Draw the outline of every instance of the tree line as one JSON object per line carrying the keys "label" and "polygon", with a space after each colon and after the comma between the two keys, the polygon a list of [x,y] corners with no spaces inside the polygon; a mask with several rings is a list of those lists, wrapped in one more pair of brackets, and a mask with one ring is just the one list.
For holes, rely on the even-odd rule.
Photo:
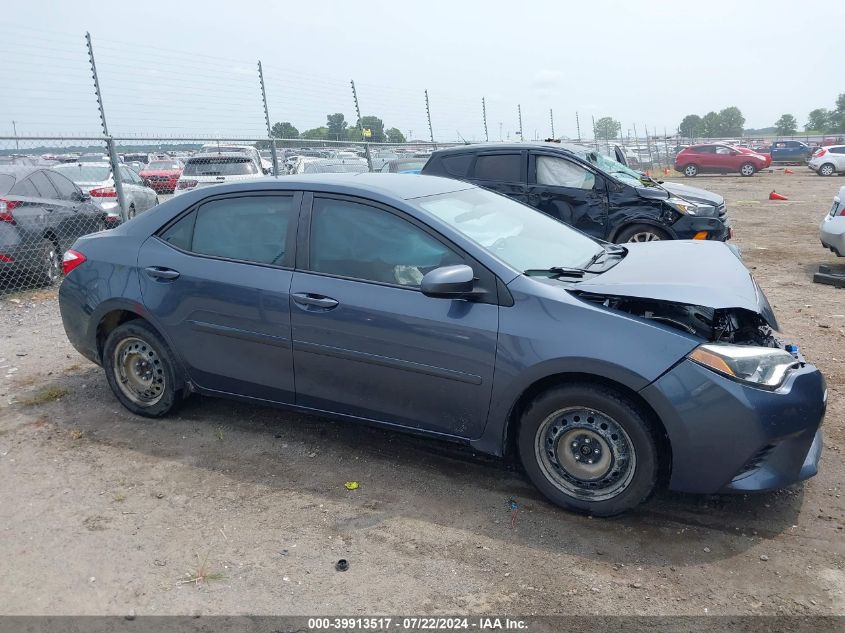
{"label": "tree line", "polygon": [[[730,107],[718,112],[710,112],[702,116],[691,114],[684,117],[678,128],[679,133],[685,137],[721,138],[742,136],[745,119],[738,108]],[[810,112],[804,127],[805,132],[819,134],[845,132],[845,93],[839,94],[833,109],[817,108]],[[786,113],[779,117],[772,127],[754,131],[758,133],[773,132],[780,136],[796,135],[798,128],[798,121],[794,115]]]}
{"label": "tree line", "polygon": [[[361,117],[360,126],[350,126],[342,113],[327,114],[326,125],[306,130],[301,132],[290,122],[276,122],[271,129],[271,134],[274,138],[334,141],[359,141],[366,140],[377,143],[381,142],[400,143],[406,142],[406,138],[398,128],[394,127],[385,129],[384,122],[379,117],[371,115]],[[370,130],[370,135],[365,140],[362,136],[362,130]]]}

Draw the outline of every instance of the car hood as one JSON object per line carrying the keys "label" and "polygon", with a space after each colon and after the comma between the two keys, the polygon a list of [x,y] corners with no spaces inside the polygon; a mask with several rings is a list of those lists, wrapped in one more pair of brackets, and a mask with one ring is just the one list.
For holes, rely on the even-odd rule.
{"label": "car hood", "polygon": [[660,187],[652,186],[645,186],[637,187],[638,194],[645,198],[656,199],[667,199],[672,196],[678,197],[696,203],[710,205],[714,207],[718,207],[724,203],[724,198],[717,194],[698,188],[679,183],[669,182],[663,182]]}
{"label": "car hood", "polygon": [[759,314],[767,324],[775,330],[780,329],[769,302],[747,268],[726,244],[714,241],[676,240],[624,245],[628,254],[610,270],[576,284],[577,291],[601,295],[650,299],[721,309],[743,309]]}

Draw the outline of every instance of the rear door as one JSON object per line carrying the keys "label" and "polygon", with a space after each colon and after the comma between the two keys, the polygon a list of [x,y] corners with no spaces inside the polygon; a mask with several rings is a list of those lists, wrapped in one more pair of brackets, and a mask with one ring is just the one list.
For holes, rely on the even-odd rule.
{"label": "rear door", "polygon": [[293,403],[294,397],[289,296],[295,245],[296,221],[302,195],[250,193],[213,197],[199,203],[142,245],[138,259],[144,305],[168,336],[194,383],[205,389],[276,402]]}
{"label": "rear door", "polygon": [[607,186],[603,177],[580,163],[555,154],[539,151],[530,152],[529,167],[528,201],[530,205],[590,235],[605,239],[607,232],[608,202]]}
{"label": "rear door", "polygon": [[484,152],[477,155],[471,173],[469,180],[478,185],[497,192],[527,204],[527,151],[506,151]]}
{"label": "rear door", "polygon": [[705,145],[694,148],[695,153],[694,162],[700,167],[701,171],[717,171],[722,168],[718,164],[718,159],[715,154],[716,147],[712,145]]}
{"label": "rear door", "polygon": [[103,212],[95,205],[89,201],[83,201],[81,192],[77,185],[61,174],[54,171],[44,171],[55,187],[61,200],[68,204],[72,210],[74,216],[73,221],[75,225],[75,232],[79,237],[103,229]]}
{"label": "rear door", "polygon": [[29,176],[29,180],[39,193],[41,209],[45,212],[44,217],[45,231],[49,230],[57,238],[59,247],[62,252],[68,249],[77,238],[85,234],[82,230],[82,226],[74,211],[74,204],[68,201],[61,200],[57,190],[43,170],[35,172]]}
{"label": "rear door", "polygon": [[306,193],[306,210],[301,224],[297,266],[291,289],[291,315],[298,404],[306,407],[467,438],[479,437],[485,425],[491,392],[498,330],[498,306],[493,303],[433,298],[423,295],[419,288],[423,273],[442,265],[468,263],[495,298],[495,279],[492,274],[418,223],[396,210],[361,199],[315,194],[309,219]]}

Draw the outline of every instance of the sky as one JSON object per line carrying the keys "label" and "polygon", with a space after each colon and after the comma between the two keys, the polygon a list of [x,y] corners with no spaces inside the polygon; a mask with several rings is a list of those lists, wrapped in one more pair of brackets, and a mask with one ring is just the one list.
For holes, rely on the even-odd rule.
{"label": "sky", "polygon": [[[134,2],[30,0],[3,3],[4,36],[0,41],[0,135],[96,135],[101,133],[84,36],[91,33],[109,130],[113,136],[245,136],[258,138],[267,135],[256,65],[262,61],[271,122],[291,121],[300,131],[325,124],[326,113],[342,112],[353,125],[356,119],[350,81],[354,79],[363,116],[375,114],[410,138],[429,138],[424,90],[428,90],[433,134],[438,141],[518,138],[520,108],[525,139],[550,136],[553,115],[555,136],[577,137],[576,111],[582,138],[591,136],[591,117],[611,116],[622,123],[622,133],[674,131],[684,115],[739,106],[749,128],[769,127],[783,113],[794,114],[802,127],[811,109],[832,106],[845,87],[840,40],[824,26],[845,23],[845,2],[763,2],[577,1],[374,0],[242,1],[147,0]],[[482,97],[486,102],[487,134],[482,113]]]}

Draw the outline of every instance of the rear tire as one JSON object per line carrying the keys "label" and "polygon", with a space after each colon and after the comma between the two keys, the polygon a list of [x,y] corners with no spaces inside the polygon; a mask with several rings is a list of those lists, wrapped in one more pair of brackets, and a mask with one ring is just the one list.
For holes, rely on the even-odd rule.
{"label": "rear tire", "polygon": [[642,224],[635,224],[623,228],[617,235],[614,241],[617,243],[632,242],[643,242],[662,241],[672,238],[666,231],[650,225]]}
{"label": "rear tire", "polygon": [[694,177],[698,175],[699,169],[697,165],[691,163],[686,165],[683,169],[683,173],[685,177]]}
{"label": "rear tire", "polygon": [[518,438],[519,455],[527,474],[536,487],[552,502],[566,509],[598,516],[611,516],[634,508],[647,499],[655,488],[659,473],[658,444],[647,414],[633,400],[614,388],[592,383],[574,383],[552,389],[540,395],[531,403],[522,416]]}
{"label": "rear tire", "polygon": [[747,177],[753,176],[756,172],[756,167],[752,163],[748,162],[743,164],[740,168],[739,172],[742,176]]}
{"label": "rear tire", "polygon": [[130,205],[130,206],[127,213],[127,218],[130,219],[134,218],[136,215],[136,209],[134,203]]}
{"label": "rear tire", "polygon": [[103,348],[102,363],[110,387],[121,404],[131,412],[146,417],[161,417],[169,413],[181,402],[184,382],[174,355],[164,340],[148,322],[136,318],[119,326],[110,333]]}
{"label": "rear tire", "polygon": [[38,279],[39,285],[50,286],[55,285],[61,277],[61,259],[58,246],[50,239],[44,238],[41,243],[41,252],[39,256]]}
{"label": "rear tire", "polygon": [[830,163],[826,163],[821,165],[817,173],[821,176],[831,176],[836,173],[835,166]]}

